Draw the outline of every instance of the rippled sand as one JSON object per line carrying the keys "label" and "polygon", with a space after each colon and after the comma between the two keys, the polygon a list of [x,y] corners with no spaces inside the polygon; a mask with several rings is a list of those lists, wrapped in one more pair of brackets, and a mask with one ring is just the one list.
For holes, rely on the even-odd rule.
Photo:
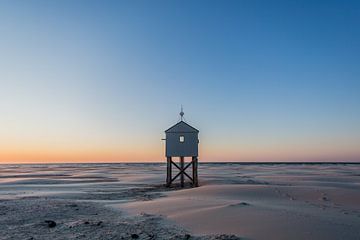
{"label": "rippled sand", "polygon": [[[201,164],[199,171],[200,188],[176,189],[168,189],[163,186],[166,168],[164,164],[71,164],[37,165],[0,165],[0,239],[131,239],[135,237],[143,239],[238,239],[234,236],[220,234],[232,234],[245,239],[360,239],[360,164],[231,164]],[[56,221],[56,226],[50,229],[46,220]]]}

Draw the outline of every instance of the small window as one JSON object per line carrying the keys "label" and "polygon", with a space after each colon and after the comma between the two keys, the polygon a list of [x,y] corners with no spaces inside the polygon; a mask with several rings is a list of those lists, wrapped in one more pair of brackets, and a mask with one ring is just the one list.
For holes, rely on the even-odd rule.
{"label": "small window", "polygon": [[182,144],[183,143],[185,139],[184,136],[180,136],[179,140]]}

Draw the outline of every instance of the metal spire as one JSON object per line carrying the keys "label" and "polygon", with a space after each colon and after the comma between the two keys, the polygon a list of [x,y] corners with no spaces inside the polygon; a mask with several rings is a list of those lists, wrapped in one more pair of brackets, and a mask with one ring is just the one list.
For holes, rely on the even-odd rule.
{"label": "metal spire", "polygon": [[180,114],[181,118],[181,121],[183,121],[184,112],[183,111],[183,106],[181,104],[181,110]]}

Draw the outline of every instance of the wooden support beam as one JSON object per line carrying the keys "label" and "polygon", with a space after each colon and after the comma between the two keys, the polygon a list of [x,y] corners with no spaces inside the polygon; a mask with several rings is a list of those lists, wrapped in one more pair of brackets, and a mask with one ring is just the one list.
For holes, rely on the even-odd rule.
{"label": "wooden support beam", "polygon": [[191,177],[184,171],[185,172],[183,172],[185,176],[186,176],[191,180],[189,181],[193,182],[193,178]]}
{"label": "wooden support beam", "polygon": [[175,177],[171,179],[171,183],[170,181],[171,184],[179,175],[180,177],[181,172],[178,172],[176,176],[175,174]]}
{"label": "wooden support beam", "polygon": [[195,156],[193,157],[192,158],[192,165],[193,175],[193,179],[192,184],[193,182],[193,187],[198,187],[198,160],[196,156]]}
{"label": "wooden support beam", "polygon": [[180,157],[180,182],[182,189],[184,186],[184,157]]}
{"label": "wooden support beam", "polygon": [[175,166],[175,167],[181,171],[181,168],[173,161],[170,162]]}
{"label": "wooden support beam", "polygon": [[166,186],[169,187],[172,181],[172,164],[171,166],[172,159],[171,157],[167,157],[167,171]]}
{"label": "wooden support beam", "polygon": [[[185,171],[181,171],[181,169],[177,174],[176,176],[175,174],[175,177],[171,179],[170,184],[178,177],[179,177],[182,172],[185,176],[187,176],[191,181],[192,182],[193,182],[193,178],[188,175]],[[191,163],[190,164],[191,166]]]}
{"label": "wooden support beam", "polygon": [[[181,171],[183,171],[180,169],[182,168],[178,166],[175,162],[171,161],[172,164]],[[187,164],[183,170],[184,171],[190,166],[192,165],[192,162],[191,162]]]}
{"label": "wooden support beam", "polygon": [[[184,157],[180,157],[180,161],[179,165],[174,162],[171,157],[167,157],[167,172],[166,187],[170,187],[171,183],[175,180],[180,176],[180,183],[181,187],[184,187],[184,181],[185,175],[191,182],[193,187],[197,187],[198,185],[198,176],[197,172],[198,168],[198,161],[197,157],[192,157],[192,161],[185,165]],[[172,176],[172,165],[174,165],[179,171],[173,178]],[[192,167],[192,176],[189,175],[186,171],[191,165]]]}

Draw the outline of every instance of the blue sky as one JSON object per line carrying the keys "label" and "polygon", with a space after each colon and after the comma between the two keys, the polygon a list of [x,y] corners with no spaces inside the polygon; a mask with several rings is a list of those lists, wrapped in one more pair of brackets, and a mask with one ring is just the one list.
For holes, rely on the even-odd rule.
{"label": "blue sky", "polygon": [[209,161],[319,161],[360,160],[360,27],[360,3],[355,1],[104,1],[0,1],[0,110],[3,116],[0,121],[0,161],[74,161],[78,158],[87,161],[161,161],[163,157],[162,132],[178,120],[179,105],[183,104],[187,121],[200,129],[201,157]]}

